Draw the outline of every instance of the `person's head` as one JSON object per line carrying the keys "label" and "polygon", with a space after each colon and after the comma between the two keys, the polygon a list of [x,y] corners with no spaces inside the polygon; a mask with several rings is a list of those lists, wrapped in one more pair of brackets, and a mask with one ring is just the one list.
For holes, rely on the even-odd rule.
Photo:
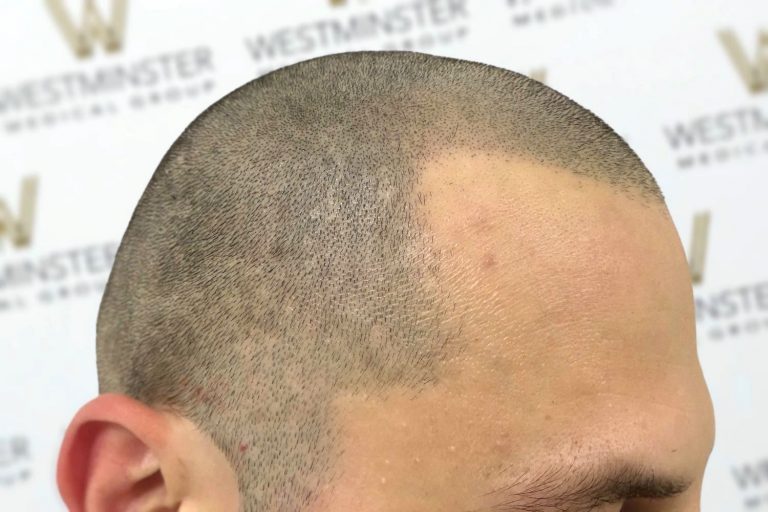
{"label": "person's head", "polygon": [[500,512],[505,511],[698,512],[702,478],[714,437],[713,410],[697,357],[692,291],[684,252],[655,179],[620,136],[587,110],[547,86],[510,71],[476,63],[407,52],[362,52],[327,56],[283,68],[244,85],[210,107],[185,130],[160,163],[136,209],[121,244],[101,307],[96,333],[100,396],[80,409],[67,432],[59,458],[58,481],[62,495],[72,511],[229,510],[299,512]]}

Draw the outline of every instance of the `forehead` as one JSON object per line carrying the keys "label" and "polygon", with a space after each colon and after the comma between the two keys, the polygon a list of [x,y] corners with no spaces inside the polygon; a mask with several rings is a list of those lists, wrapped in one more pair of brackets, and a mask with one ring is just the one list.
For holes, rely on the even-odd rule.
{"label": "forehead", "polygon": [[453,321],[461,324],[464,349],[443,366],[439,383],[414,397],[413,391],[393,389],[386,398],[340,397],[335,403],[337,419],[345,432],[345,474],[354,475],[373,501],[378,492],[391,505],[393,492],[402,501],[400,510],[408,510],[426,496],[449,501],[428,503],[437,509],[454,507],[457,501],[482,495],[534,462],[599,458],[607,454],[649,463],[662,459],[670,471],[702,471],[711,438],[711,407],[696,355],[692,300],[684,255],[675,228],[663,212],[634,203],[603,186],[558,171],[500,157],[466,155],[437,163],[426,170],[420,191],[427,199],[424,210],[437,247],[446,257],[440,267],[446,285],[458,299]]}
{"label": "forehead", "polygon": [[457,154],[431,163],[425,170],[420,192],[426,198],[424,212],[434,245],[442,255],[440,267],[445,287],[457,300],[455,320],[470,340],[483,340],[475,347],[495,359],[506,354],[521,362],[527,358],[537,361],[556,356],[559,360],[583,356],[634,356],[694,363],[690,356],[695,355],[695,328],[692,296],[685,255],[677,233],[664,206],[655,206],[627,198],[604,184],[557,169],[499,155]]}

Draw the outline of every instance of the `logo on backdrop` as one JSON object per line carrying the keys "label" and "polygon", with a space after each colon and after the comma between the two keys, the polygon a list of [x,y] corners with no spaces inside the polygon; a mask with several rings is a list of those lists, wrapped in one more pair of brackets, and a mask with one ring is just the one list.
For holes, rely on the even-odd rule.
{"label": "logo on backdrop", "polygon": [[709,339],[717,342],[749,336],[768,334],[768,279],[760,282],[753,282],[705,293],[700,292],[695,295],[695,303],[697,324],[703,334]]}
{"label": "logo on backdrop", "polygon": [[721,165],[768,157],[768,106],[765,93],[768,89],[768,32],[762,30],[759,34],[756,54],[750,55],[744,42],[746,38],[727,28],[717,34],[728,57],[722,61],[730,60],[735,68],[734,75],[741,78],[748,92],[749,103],[727,107],[715,112],[700,113],[689,119],[667,124],[662,130],[676,161],[677,168],[682,171],[711,168]]}
{"label": "logo on backdrop", "polygon": [[582,0],[578,2],[567,0],[554,0],[545,5],[541,2],[534,2],[530,0],[507,0],[507,6],[512,13],[511,19],[512,25],[516,28],[525,28],[536,25],[544,25],[577,16],[590,14],[600,9],[615,7],[620,0]]}
{"label": "logo on backdrop", "polygon": [[14,435],[6,437],[0,437],[0,487],[9,487],[29,480],[31,476],[31,457],[28,438],[20,435]]}
{"label": "logo on backdrop", "polygon": [[22,182],[17,212],[13,212],[7,201],[0,197],[0,253],[6,244],[17,249],[27,247],[31,244],[33,231],[36,208],[38,181],[36,177],[27,177]]}
{"label": "logo on backdrop", "polygon": [[468,0],[403,0],[389,5],[378,5],[368,11],[339,14],[343,11],[334,10],[328,17],[291,26],[279,27],[274,30],[245,38],[246,50],[257,67],[256,74],[261,75],[285,65],[312,57],[344,50],[406,50],[433,51],[442,46],[462,41],[469,33],[469,19]]}
{"label": "logo on backdrop", "polygon": [[20,259],[0,261],[0,313],[23,310],[33,306],[46,306],[80,298],[102,296],[118,247],[117,243],[104,243],[61,250],[43,254],[37,254]]}
{"label": "logo on backdrop", "polygon": [[48,9],[70,48],[78,58],[85,58],[91,55],[95,45],[101,45],[106,52],[111,53],[119,51],[122,47],[125,31],[127,4],[127,0],[112,0],[110,13],[107,19],[96,4],[95,0],[84,0],[80,25],[78,26],[64,4],[64,0],[46,0]]}
{"label": "logo on backdrop", "polygon": [[[698,334],[716,342],[748,336],[768,334],[768,280],[709,292],[697,290],[694,297]],[[704,280],[705,265],[711,219],[710,211],[698,212],[694,217],[690,247],[688,253],[690,274],[694,285],[701,285]]]}
{"label": "logo on backdrop", "polygon": [[726,29],[719,32],[719,38],[729,57],[748,90],[754,94],[768,91],[768,30],[761,30],[758,34],[756,48],[753,55],[749,53],[746,46],[734,30]]}
{"label": "logo on backdrop", "polygon": [[709,232],[710,220],[711,216],[709,211],[696,213],[694,217],[690,248],[689,251],[689,267],[692,283],[695,285],[703,282]]}
{"label": "logo on backdrop", "polygon": [[[145,56],[129,61],[112,57],[98,67],[84,66],[42,77],[27,77],[11,84],[0,86],[0,130],[10,134],[38,131],[115,116],[128,111],[143,111],[171,105],[187,100],[198,100],[213,90],[215,71],[213,49],[207,45],[197,45]],[[108,7],[97,7],[96,0],[82,0],[82,20],[78,25],[73,21],[75,9],[67,9],[65,0],[47,0],[48,9],[75,55],[81,58],[98,53],[116,52],[121,48],[124,38],[127,0],[112,0]]]}
{"label": "logo on backdrop", "polygon": [[746,463],[739,466],[732,467],[732,475],[739,490],[746,495],[743,502],[745,510],[760,510],[763,506],[768,505],[768,472],[768,458],[763,458],[754,462]]}
{"label": "logo on backdrop", "polygon": [[[118,247],[114,242],[66,249],[38,255],[35,250],[13,258],[0,258],[0,314],[7,311],[24,309],[35,304],[45,305],[85,296],[102,294]],[[10,202],[0,196],[0,256],[15,256],[17,251],[3,252],[4,246],[18,249],[31,247],[36,214],[38,183],[37,177],[27,177],[22,182],[17,208],[12,208]]]}

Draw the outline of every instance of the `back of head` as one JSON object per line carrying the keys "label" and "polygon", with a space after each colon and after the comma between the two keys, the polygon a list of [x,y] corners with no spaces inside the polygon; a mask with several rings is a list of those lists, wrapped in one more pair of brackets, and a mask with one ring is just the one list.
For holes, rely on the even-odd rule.
{"label": "back of head", "polygon": [[454,149],[504,153],[564,168],[587,179],[600,180],[641,201],[664,201],[654,179],[622,139],[590,112],[544,85],[516,73],[476,63],[405,52],[360,52],[323,57],[284,68],[244,85],[210,107],[185,130],[160,163],[136,209],[119,250],[99,315],[97,340],[100,392],[122,392],[150,405],[176,411],[210,434],[236,469],[244,502],[253,510],[299,510],[314,499],[318,488],[332,480],[337,445],[328,407],[340,393],[374,395],[395,385],[419,392],[438,378],[439,363],[461,348],[461,326],[448,321],[459,300],[441,279],[441,263],[447,256],[433,247],[418,187],[424,163]]}

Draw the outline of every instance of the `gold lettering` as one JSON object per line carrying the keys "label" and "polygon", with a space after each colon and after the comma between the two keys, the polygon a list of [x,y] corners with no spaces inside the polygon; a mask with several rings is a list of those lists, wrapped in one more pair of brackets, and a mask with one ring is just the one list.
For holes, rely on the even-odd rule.
{"label": "gold lettering", "polygon": [[12,245],[18,248],[28,247],[31,242],[36,205],[38,181],[36,177],[27,177],[22,181],[21,192],[21,199],[19,205],[19,213],[18,218],[14,218],[8,205],[0,198],[0,248],[4,237],[8,237]]}
{"label": "gold lettering", "polygon": [[703,281],[710,222],[711,215],[709,211],[697,213],[694,218],[689,256],[689,266],[691,277],[693,284],[699,284]]}
{"label": "gold lettering", "polygon": [[92,54],[95,41],[101,43],[106,51],[111,53],[121,50],[125,29],[127,5],[127,0],[112,0],[111,15],[108,23],[96,5],[95,0],[84,0],[81,26],[77,27],[65,6],[62,0],[46,0],[47,7],[67,42],[77,57],[84,58]]}
{"label": "gold lettering", "polygon": [[768,31],[761,31],[758,35],[757,50],[755,60],[751,60],[734,30],[722,30],[718,33],[721,42],[742,79],[749,90],[753,93],[757,93],[768,90]]}

